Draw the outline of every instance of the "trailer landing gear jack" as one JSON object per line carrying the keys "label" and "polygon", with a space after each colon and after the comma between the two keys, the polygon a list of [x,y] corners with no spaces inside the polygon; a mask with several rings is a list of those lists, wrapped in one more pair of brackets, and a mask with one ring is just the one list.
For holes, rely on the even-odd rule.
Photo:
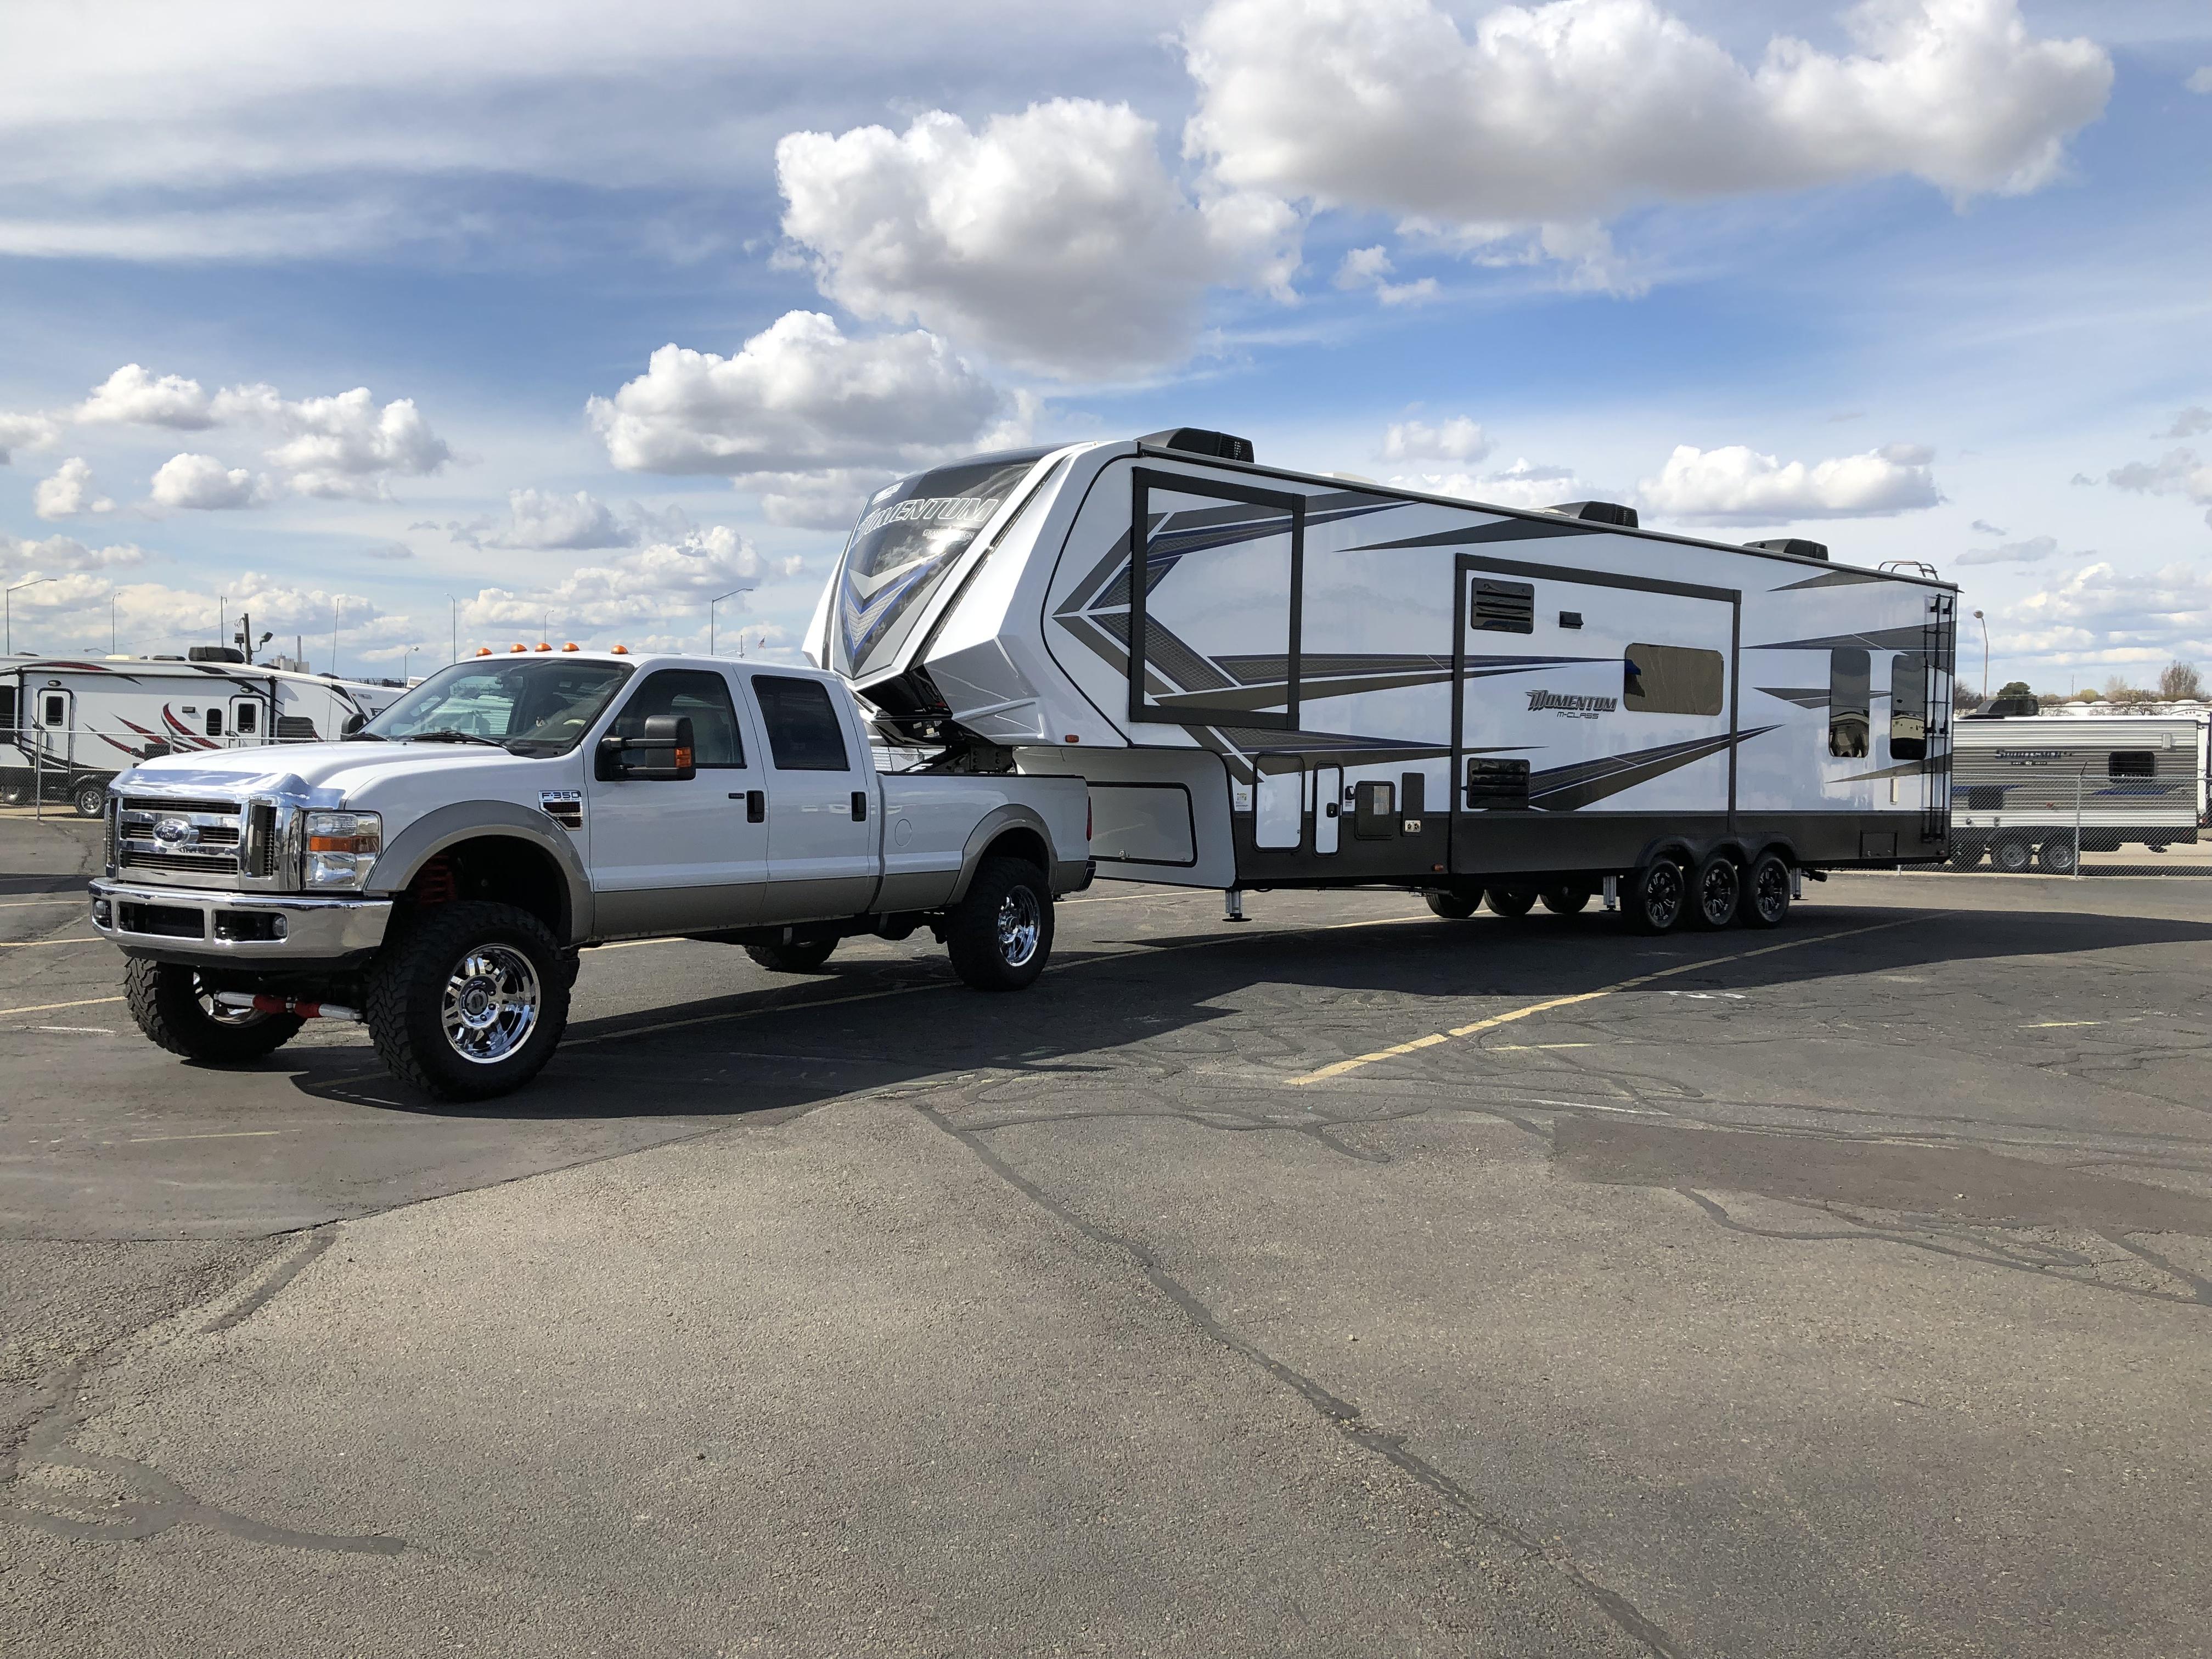
{"label": "trailer landing gear jack", "polygon": [[1243,896],[1241,889],[1231,888],[1224,890],[1224,921],[1241,923],[1246,920],[1243,910]]}

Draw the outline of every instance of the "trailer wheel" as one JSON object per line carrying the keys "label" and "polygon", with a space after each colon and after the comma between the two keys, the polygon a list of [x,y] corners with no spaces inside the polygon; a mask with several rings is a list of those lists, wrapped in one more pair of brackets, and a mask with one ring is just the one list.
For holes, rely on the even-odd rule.
{"label": "trailer wheel", "polygon": [[296,1015],[221,1009],[197,969],[180,964],[133,959],[125,964],[125,1002],[140,1030],[159,1047],[187,1059],[217,1064],[234,1064],[262,1058],[289,1041],[305,1023]]}
{"label": "trailer wheel", "polygon": [[2078,854],[2070,839],[2052,839],[2044,842],[2038,853],[2038,863],[2045,872],[2058,875],[2071,875],[2078,866]]}
{"label": "trailer wheel", "polygon": [[1024,860],[1000,854],[984,859],[963,899],[946,914],[945,941],[956,973],[968,985],[979,990],[1007,991],[1025,988],[1040,975],[1049,955],[1054,933],[1053,902],[1043,871]]}
{"label": "trailer wheel", "polygon": [[774,971],[794,974],[811,974],[821,970],[836,950],[838,941],[835,938],[815,939],[799,939],[782,944],[747,945],[744,951],[757,964]]}
{"label": "trailer wheel", "polygon": [[482,1100],[509,1092],[532,1079],[550,1057],[564,1030],[569,1004],[568,978],[556,943],[541,921],[517,906],[471,901],[440,905],[417,913],[385,946],[369,972],[364,1012],[371,1037],[385,1065],[404,1083],[434,1097],[455,1101]]}
{"label": "trailer wheel", "polygon": [[1786,916],[1791,902],[1790,873],[1787,861],[1779,854],[1770,851],[1758,857],[1743,883],[1735,919],[1739,926],[1762,930],[1778,927]]}
{"label": "trailer wheel", "polygon": [[1466,919],[1471,917],[1482,902],[1482,890],[1477,889],[1462,891],[1430,890],[1424,895],[1428,906],[1436,915],[1449,919]]}
{"label": "trailer wheel", "polygon": [[1700,862],[1692,880],[1689,918],[1692,926],[1702,930],[1716,930],[1730,925],[1738,911],[1742,888],[1742,871],[1727,853],[1715,852]]}
{"label": "trailer wheel", "polygon": [[82,779],[71,785],[71,798],[74,809],[79,817],[89,819],[98,819],[105,813],[107,791],[104,782],[94,779]]}
{"label": "trailer wheel", "polygon": [[1987,849],[1983,844],[1972,842],[1954,842],[1948,854],[1948,860],[1954,868],[1961,870],[1971,869],[1979,865]]}
{"label": "trailer wheel", "polygon": [[2033,860],[2033,851],[2029,842],[2018,837],[2007,837],[1992,843],[1990,851],[1993,864],[2001,872],[2013,874],[2024,873],[2030,868]]}
{"label": "trailer wheel", "polygon": [[1650,935],[1663,934],[1672,930],[1680,920],[1686,905],[1688,881],[1681,866],[1669,858],[1660,858],[1633,875],[1626,885],[1622,896],[1624,912],[1634,931]]}
{"label": "trailer wheel", "polygon": [[1547,909],[1555,915],[1568,915],[1580,913],[1586,906],[1591,896],[1588,889],[1565,885],[1545,889],[1540,896],[1542,903]]}
{"label": "trailer wheel", "polygon": [[1485,901],[1492,912],[1504,918],[1515,919],[1525,917],[1536,903],[1538,895],[1536,889],[1522,886],[1487,888]]}

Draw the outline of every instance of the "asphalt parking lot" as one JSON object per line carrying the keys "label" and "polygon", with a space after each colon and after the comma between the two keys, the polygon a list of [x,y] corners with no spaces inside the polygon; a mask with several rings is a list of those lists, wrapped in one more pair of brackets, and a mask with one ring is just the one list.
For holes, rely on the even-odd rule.
{"label": "asphalt parking lot", "polygon": [[662,943],[588,953],[568,1044],[535,1089],[486,1109],[435,1108],[398,1092],[354,1027],[319,1028],[253,1068],[193,1069],[145,1044],[116,1001],[117,961],[73,903],[92,846],[81,825],[0,822],[0,1652],[49,1655],[1143,1653],[2165,1656],[2203,1651],[2212,1559],[2212,1127],[2206,1116],[2212,884],[1991,877],[1840,877],[1816,886],[1782,933],[1631,938],[1601,915],[1443,921],[1396,894],[1253,895],[1240,928],[1211,894],[1103,885],[1061,908],[1055,966],[1031,993],[994,999],[960,989],[928,940],[850,946],[822,976],[774,976],[727,947]]}

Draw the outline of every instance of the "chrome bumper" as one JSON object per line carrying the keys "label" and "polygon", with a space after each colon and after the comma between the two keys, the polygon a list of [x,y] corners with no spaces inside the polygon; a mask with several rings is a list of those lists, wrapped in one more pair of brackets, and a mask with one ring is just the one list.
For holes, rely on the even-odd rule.
{"label": "chrome bumper", "polygon": [[390,899],[325,897],[210,890],[97,879],[91,884],[92,923],[101,935],[126,950],[242,962],[326,961],[369,953],[382,944],[393,904]]}

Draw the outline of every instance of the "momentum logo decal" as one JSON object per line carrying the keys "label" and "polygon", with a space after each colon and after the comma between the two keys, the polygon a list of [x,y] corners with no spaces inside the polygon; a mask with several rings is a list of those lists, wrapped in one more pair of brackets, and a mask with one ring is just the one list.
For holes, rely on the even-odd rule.
{"label": "momentum logo decal", "polygon": [[1528,712],[1552,710],[1577,715],[1590,716],[1617,711],[1618,699],[1609,696],[1560,694],[1543,690],[1529,690],[1527,694],[1528,697]]}

